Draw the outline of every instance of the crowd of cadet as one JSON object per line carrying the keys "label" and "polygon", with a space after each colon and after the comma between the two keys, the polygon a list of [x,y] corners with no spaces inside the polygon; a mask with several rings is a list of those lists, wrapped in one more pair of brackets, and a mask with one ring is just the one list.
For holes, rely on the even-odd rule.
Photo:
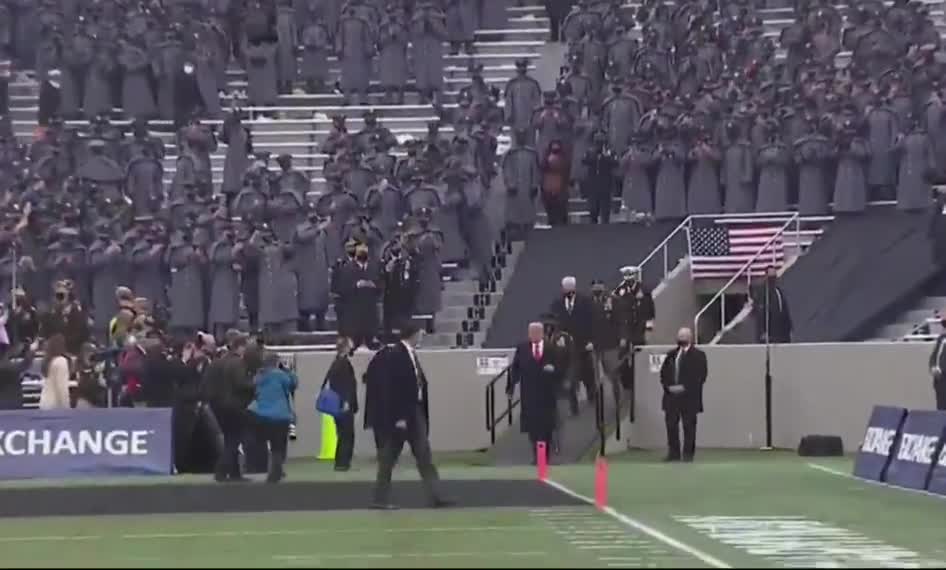
{"label": "crowd of cadet", "polygon": [[608,222],[616,197],[628,218],[681,219],[690,214],[766,212],[796,209],[803,215],[858,213],[871,201],[895,200],[901,210],[925,209],[931,202],[931,185],[946,180],[946,114],[944,110],[944,59],[940,35],[924,2],[896,0],[890,5],[874,0],[838,7],[828,0],[801,0],[791,3],[791,22],[778,24],[779,37],[771,38],[764,22],[766,4],[746,0],[665,2],[646,0],[635,9],[612,0],[582,0],[557,23],[568,55],[557,88],[546,92],[523,71],[506,88],[506,112],[516,136],[504,163],[510,223],[532,226],[539,194],[551,223],[566,223],[568,196],[584,196],[594,221]]}
{"label": "crowd of cadet", "polygon": [[[0,58],[10,57],[18,69],[34,69],[38,81],[58,84],[63,113],[68,119],[84,115],[88,120],[119,106],[128,117],[186,119],[197,108],[205,117],[222,118],[221,94],[229,96],[228,69],[242,67],[248,80],[245,94],[253,106],[276,105],[279,95],[302,88],[311,93],[341,89],[348,98],[364,101],[377,63],[377,79],[393,101],[401,101],[407,80],[429,101],[438,98],[443,86],[444,51],[472,53],[475,29],[502,27],[506,16],[505,3],[479,0],[237,0],[222,2],[195,0],[13,1],[0,1]],[[331,73],[336,61],[341,74]]]}
{"label": "crowd of cadet", "polygon": [[[403,9],[413,22],[425,13],[446,21],[447,36],[469,52],[474,19],[485,21],[493,7],[473,1],[450,2],[443,13],[433,2],[352,2],[232,3],[227,11],[200,2],[144,3],[115,1],[1,6],[13,19],[39,28],[27,38],[16,27],[0,38],[19,68],[34,66],[41,85],[40,130],[30,146],[17,141],[9,115],[0,118],[0,210],[0,301],[10,303],[14,288],[25,291],[24,302],[42,309],[51,303],[52,284],[68,278],[97,338],[104,339],[115,310],[115,287],[124,286],[166,312],[169,331],[187,339],[200,329],[216,334],[238,325],[274,335],[330,327],[331,304],[339,331],[361,343],[375,344],[381,328],[389,330],[416,315],[433,316],[441,309],[442,261],[469,259],[473,275],[488,282],[493,232],[483,211],[488,188],[496,175],[497,135],[503,126],[497,91],[486,86],[481,66],[471,65],[471,78],[456,108],[437,107],[442,120],[431,123],[423,141],[405,141],[406,156],[398,160],[391,152],[401,144],[371,110],[365,112],[363,129],[349,133],[344,115],[333,116],[331,132],[320,150],[329,156],[324,165],[327,192],[313,194],[308,176],[293,168],[291,155],[280,155],[272,165],[268,152],[255,151],[246,113],[235,104],[225,113],[219,110],[227,66],[240,61],[250,73],[250,103],[272,103],[254,98],[253,50],[267,46],[280,52],[285,22],[295,25],[295,54],[312,26],[324,26],[337,47],[359,40],[366,54],[377,48],[385,58],[384,34]],[[148,122],[152,116],[174,120],[176,133],[172,148]],[[137,48],[150,64],[139,69],[106,67],[109,57],[124,62]],[[339,50],[342,88],[371,74],[348,70],[349,52]],[[211,163],[219,141],[227,145],[222,184],[215,184]],[[169,146],[177,156],[171,184],[165,184],[164,157]],[[289,89],[306,77],[294,74],[279,78],[279,85]],[[109,117],[118,103],[129,125]],[[89,118],[88,127],[66,122],[79,114]],[[453,125],[454,136],[440,135],[440,121]],[[89,62],[73,62],[85,48],[94,52]],[[158,107],[134,107],[153,98]],[[220,127],[205,120],[222,115]],[[412,73],[422,66],[414,56]]]}

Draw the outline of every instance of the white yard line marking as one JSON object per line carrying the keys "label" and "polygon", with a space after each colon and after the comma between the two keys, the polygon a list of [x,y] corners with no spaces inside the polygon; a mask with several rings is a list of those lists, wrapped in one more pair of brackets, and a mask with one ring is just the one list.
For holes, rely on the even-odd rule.
{"label": "white yard line marking", "polygon": [[29,542],[51,542],[74,541],[88,541],[101,540],[107,537],[96,535],[84,535],[64,536],[30,536],[8,537],[0,537],[0,543]]}
{"label": "white yard line marking", "polygon": [[132,533],[112,535],[75,535],[45,536],[41,535],[27,536],[0,537],[0,543],[75,541],[85,541],[110,539],[149,540],[205,538],[255,537],[276,536],[294,536],[379,533],[386,534],[437,533],[507,532],[545,532],[547,530],[530,525],[509,525],[506,526],[458,527],[402,528],[380,529],[375,528],[343,529],[287,529],[267,531],[228,531],[165,533]]}
{"label": "white yard line marking", "polygon": [[946,499],[946,495],[943,495],[923,490],[901,487],[883,482],[859,478],[851,474],[835,469],[815,463],[807,463],[808,467],[821,472],[848,479],[869,485],[900,491],[932,497],[942,500]]}
{"label": "white yard line marking", "polygon": [[[610,507],[604,507],[603,512],[621,523],[642,533],[674,549],[693,557],[710,566],[716,568],[729,569],[730,565],[698,549],[684,543],[652,527],[619,512]],[[594,505],[594,500],[578,493],[561,484],[551,480],[545,480],[547,484],[566,494],[582,501],[590,505]]]}
{"label": "white yard line marking", "polygon": [[331,554],[272,555],[273,560],[296,562],[327,560],[360,560],[379,559],[383,560],[408,558],[415,559],[460,558],[477,558],[498,556],[503,557],[542,557],[549,556],[549,552],[533,551],[507,552],[484,551],[472,552],[438,552],[416,553],[367,553]]}

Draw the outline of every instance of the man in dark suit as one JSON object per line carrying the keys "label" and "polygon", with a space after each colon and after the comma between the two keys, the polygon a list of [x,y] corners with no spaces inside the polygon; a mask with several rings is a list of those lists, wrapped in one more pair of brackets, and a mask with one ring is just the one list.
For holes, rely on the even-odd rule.
{"label": "man in dark suit", "polygon": [[0,347],[0,410],[14,410],[23,408],[21,380],[23,373],[31,367],[34,359],[32,349],[26,349],[22,358],[15,362],[10,359],[6,347]]}
{"label": "man in dark suit", "polygon": [[368,246],[360,243],[356,246],[354,260],[340,268],[339,285],[340,302],[343,307],[343,316],[339,332],[351,339],[355,350],[363,344],[374,350],[378,345],[377,335],[379,328],[378,304],[380,297],[382,272],[379,263],[369,258]]}
{"label": "man in dark suit", "polygon": [[520,390],[520,431],[528,434],[532,447],[534,465],[536,459],[535,447],[538,442],[545,442],[550,450],[552,445],[557,416],[557,395],[563,372],[561,366],[562,360],[555,344],[546,340],[543,322],[534,322],[529,325],[528,340],[517,346],[511,366],[506,389],[508,395],[512,397],[518,385]]}
{"label": "man in dark suit", "polygon": [[[937,339],[929,359],[929,366],[930,372],[933,378],[933,383],[936,402],[936,409],[946,411],[946,377],[944,377],[943,369],[946,368],[946,340],[946,333],[942,333]],[[943,321],[944,328],[946,328],[946,320]]]}
{"label": "man in dark suit", "polygon": [[662,366],[660,375],[664,393],[662,405],[665,415],[669,451],[665,461],[677,461],[681,459],[681,452],[679,426],[682,421],[684,438],[682,454],[683,461],[691,462],[695,454],[697,419],[698,414],[703,412],[703,386],[706,380],[708,371],[705,353],[692,345],[692,331],[685,327],[678,331],[678,347],[668,352]]}
{"label": "man in dark suit", "polygon": [[786,297],[777,282],[777,270],[773,265],[767,268],[765,282],[752,288],[751,295],[752,305],[757,328],[758,341],[763,344],[771,343],[782,344],[791,342],[792,322]]}
{"label": "man in dark suit", "polygon": [[574,349],[574,363],[571,369],[569,392],[571,411],[574,416],[578,413],[578,380],[584,384],[589,402],[593,401],[597,393],[597,384],[593,359],[595,345],[592,343],[594,305],[590,298],[577,292],[576,277],[568,276],[562,279],[562,296],[551,303],[549,311],[559,323],[560,329],[572,336]]}
{"label": "man in dark suit", "polygon": [[204,373],[201,390],[209,404],[219,424],[224,436],[224,449],[215,466],[215,480],[219,482],[243,482],[248,480],[242,475],[238,459],[239,448],[243,441],[246,428],[246,408],[252,399],[254,391],[252,378],[248,374],[244,359],[247,346],[247,338],[242,335],[231,338],[228,352],[208,366]]}
{"label": "man in dark suit", "polygon": [[355,440],[354,419],[359,410],[357,383],[354,370],[350,360],[352,349],[351,341],[347,337],[339,336],[336,343],[336,357],[326,374],[325,383],[340,396],[343,405],[342,414],[334,418],[338,437],[335,458],[335,471],[344,472],[349,471],[353,454]]}
{"label": "man in dark suit", "polygon": [[390,501],[392,471],[397,462],[405,442],[409,443],[430,504],[434,509],[449,506],[453,503],[441,497],[438,492],[439,476],[436,468],[433,464],[429,438],[428,382],[415,350],[422,332],[412,325],[405,325],[401,330],[399,343],[388,349],[384,362],[385,379],[374,411],[373,428],[382,440],[374,498],[373,508],[390,511],[397,508]]}

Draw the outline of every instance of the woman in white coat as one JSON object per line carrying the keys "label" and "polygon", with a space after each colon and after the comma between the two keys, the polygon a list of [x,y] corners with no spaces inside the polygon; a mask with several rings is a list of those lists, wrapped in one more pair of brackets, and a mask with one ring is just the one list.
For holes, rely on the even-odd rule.
{"label": "woman in white coat", "polygon": [[61,334],[55,334],[47,340],[45,348],[45,356],[42,364],[43,384],[40,396],[39,409],[46,410],[67,409],[71,408],[69,389],[70,368],[68,359],[65,355],[65,337]]}

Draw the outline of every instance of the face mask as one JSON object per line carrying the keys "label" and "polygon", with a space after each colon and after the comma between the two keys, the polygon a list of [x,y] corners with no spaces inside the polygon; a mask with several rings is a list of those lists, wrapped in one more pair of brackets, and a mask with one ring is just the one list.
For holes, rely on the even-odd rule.
{"label": "face mask", "polygon": [[677,343],[679,347],[683,348],[689,345],[689,342],[684,340],[678,340]]}
{"label": "face mask", "polygon": [[366,261],[368,257],[367,253],[357,253],[356,256],[357,260],[362,262]]}
{"label": "face mask", "polygon": [[576,295],[577,294],[573,291],[571,291],[566,293],[566,297],[570,298],[570,299],[575,297]]}

